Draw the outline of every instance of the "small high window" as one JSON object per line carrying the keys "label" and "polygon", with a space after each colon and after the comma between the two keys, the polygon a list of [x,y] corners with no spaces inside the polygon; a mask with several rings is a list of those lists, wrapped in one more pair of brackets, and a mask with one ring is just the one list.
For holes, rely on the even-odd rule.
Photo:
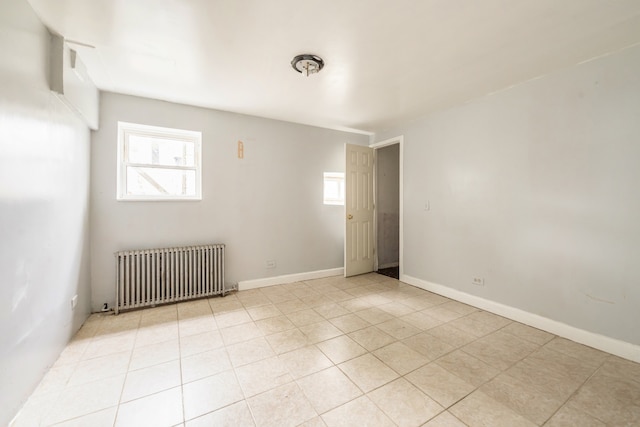
{"label": "small high window", "polygon": [[338,172],[324,172],[324,204],[329,205],[344,205],[345,199],[345,182],[344,173]]}
{"label": "small high window", "polygon": [[119,122],[118,127],[118,169],[117,200],[201,200],[201,132],[182,130]]}

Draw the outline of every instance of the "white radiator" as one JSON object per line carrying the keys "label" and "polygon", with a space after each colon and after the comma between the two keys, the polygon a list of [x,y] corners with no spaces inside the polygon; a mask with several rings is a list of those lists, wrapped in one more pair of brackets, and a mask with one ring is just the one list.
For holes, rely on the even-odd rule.
{"label": "white radiator", "polygon": [[142,250],[120,251],[116,253],[116,295],[115,314],[122,310],[130,309],[217,295],[224,295],[224,260],[225,244],[221,244]]}

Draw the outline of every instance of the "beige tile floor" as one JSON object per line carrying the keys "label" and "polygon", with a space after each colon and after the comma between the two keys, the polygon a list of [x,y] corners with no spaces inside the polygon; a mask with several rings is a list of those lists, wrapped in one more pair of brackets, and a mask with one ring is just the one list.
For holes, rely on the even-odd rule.
{"label": "beige tile floor", "polygon": [[113,315],[92,315],[62,353],[16,419],[15,426],[57,425],[62,426],[425,426],[577,426],[640,425],[640,365],[378,275],[370,274],[348,279],[334,277],[240,292],[226,296]]}

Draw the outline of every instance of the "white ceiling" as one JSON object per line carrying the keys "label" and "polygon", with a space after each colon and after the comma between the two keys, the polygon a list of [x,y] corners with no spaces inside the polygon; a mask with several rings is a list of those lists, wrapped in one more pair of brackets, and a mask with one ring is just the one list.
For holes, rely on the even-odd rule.
{"label": "white ceiling", "polygon": [[[377,132],[423,115],[640,42],[640,0],[53,0],[28,0],[46,25],[69,40],[96,46],[92,49],[75,45],[99,89],[337,129]],[[320,74],[305,77],[291,69],[290,60],[299,53],[319,54],[327,64]]]}

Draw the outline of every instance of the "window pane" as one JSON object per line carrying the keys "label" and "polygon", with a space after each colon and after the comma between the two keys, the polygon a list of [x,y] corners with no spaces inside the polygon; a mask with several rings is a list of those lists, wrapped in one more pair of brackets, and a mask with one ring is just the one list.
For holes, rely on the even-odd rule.
{"label": "window pane", "polygon": [[335,200],[340,198],[340,183],[334,180],[329,180],[325,181],[325,199],[331,199]]}
{"label": "window pane", "polygon": [[118,122],[118,151],[119,155],[118,172],[118,200],[153,200],[182,199],[201,200],[201,132]]}
{"label": "window pane", "polygon": [[187,141],[174,140],[130,134],[128,140],[128,161],[132,163],[136,163],[173,166],[195,166],[195,147],[193,142]]}
{"label": "window pane", "polygon": [[184,170],[153,168],[131,167],[127,167],[127,194],[132,195],[155,196],[196,196],[196,175],[194,170]]}
{"label": "window pane", "polygon": [[345,190],[344,173],[335,173],[324,172],[324,204],[342,205],[344,204],[345,194]]}

